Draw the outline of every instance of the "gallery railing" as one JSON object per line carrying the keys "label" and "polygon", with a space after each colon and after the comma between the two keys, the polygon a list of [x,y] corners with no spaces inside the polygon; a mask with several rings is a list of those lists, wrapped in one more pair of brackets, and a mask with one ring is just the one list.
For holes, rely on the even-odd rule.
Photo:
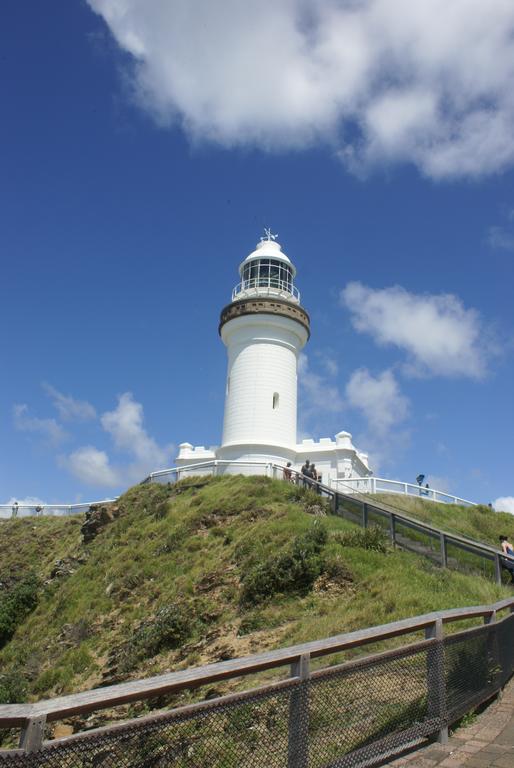
{"label": "gallery railing", "polygon": [[[243,658],[231,660],[34,703],[0,705],[0,729],[21,729],[19,748],[0,751],[0,765],[12,768],[34,768],[41,765],[56,768],[147,768],[154,765],[181,768],[359,768],[375,764],[435,737],[444,743],[450,725],[498,692],[514,672],[514,597],[492,605],[446,610]],[[253,674],[287,668],[290,672],[258,686],[143,717],[49,741],[49,725],[59,720],[171,694]],[[355,648],[410,635],[412,641],[371,655],[355,657]],[[484,623],[449,635],[443,632],[447,623],[480,618]],[[351,650],[354,658],[342,661],[333,655]],[[332,666],[326,663],[332,654]]]}

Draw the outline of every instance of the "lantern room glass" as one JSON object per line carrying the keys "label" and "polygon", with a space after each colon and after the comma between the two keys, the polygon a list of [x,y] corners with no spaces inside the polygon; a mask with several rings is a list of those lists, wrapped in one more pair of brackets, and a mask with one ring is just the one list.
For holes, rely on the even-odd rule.
{"label": "lantern room glass", "polygon": [[283,291],[292,292],[293,280],[293,275],[292,268],[282,261],[273,259],[258,259],[247,264],[243,267],[242,280],[242,289],[244,290],[257,287],[261,288],[275,288]]}

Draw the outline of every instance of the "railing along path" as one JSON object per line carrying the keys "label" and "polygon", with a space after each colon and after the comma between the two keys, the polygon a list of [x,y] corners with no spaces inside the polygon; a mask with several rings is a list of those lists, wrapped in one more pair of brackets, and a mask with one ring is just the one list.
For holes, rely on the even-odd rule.
{"label": "railing along path", "polygon": [[[0,705],[0,729],[21,728],[20,748],[0,751],[0,764],[8,766],[125,766],[135,768],[157,764],[195,767],[235,765],[254,768],[276,766],[295,768],[371,765],[434,736],[444,743],[449,724],[498,692],[514,671],[514,597],[490,605],[468,607],[437,612],[277,650],[34,703]],[[112,707],[287,666],[290,676],[269,684],[161,713],[45,742],[45,726],[51,722]],[[311,660],[422,631],[424,639],[389,650],[314,670]],[[445,636],[444,624],[481,617],[484,625]],[[206,759],[214,752],[220,755],[218,763]],[[258,740],[251,738],[251,727],[258,727]],[[156,762],[166,752],[170,758],[167,763]],[[502,619],[498,613],[509,611]]]}
{"label": "railing along path", "polygon": [[[60,768],[87,766],[133,768],[156,765],[196,768],[235,766],[239,768],[356,768],[370,766],[432,737],[446,740],[448,725],[499,691],[514,671],[514,597],[494,604],[441,611],[282,649],[29,704],[0,705],[0,729],[21,729],[20,748],[0,751],[0,764],[15,768],[50,765]],[[332,512],[364,525],[386,525],[393,542],[425,554],[426,544],[419,536],[437,540],[440,565],[449,565],[449,547],[492,563],[495,579],[501,580],[501,554],[493,548],[435,528],[376,504],[302,477],[298,478],[331,500]],[[126,704],[288,666],[289,677],[254,688],[59,739],[45,741],[45,727],[52,722]],[[311,661],[394,638],[422,633],[425,637],[393,649],[315,669]],[[445,636],[444,624],[482,617],[484,624]],[[189,472],[178,470],[155,473],[148,480],[164,482],[193,474],[191,467]],[[268,464],[267,474],[282,477],[283,467]],[[406,542],[406,532],[411,532],[415,539]]]}

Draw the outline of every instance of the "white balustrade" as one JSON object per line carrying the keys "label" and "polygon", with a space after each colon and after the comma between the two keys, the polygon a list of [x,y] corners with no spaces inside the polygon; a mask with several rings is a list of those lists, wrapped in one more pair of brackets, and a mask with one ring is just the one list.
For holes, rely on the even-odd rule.
{"label": "white balustrade", "polygon": [[[238,474],[248,476],[261,475],[281,479],[284,466],[270,462],[217,460],[209,461],[155,471],[142,482],[173,483],[187,477],[233,475]],[[475,502],[469,501],[444,492],[410,483],[372,476],[362,478],[328,479],[327,485],[343,494],[365,494],[388,493],[416,496],[428,500],[465,506],[476,506]],[[105,500],[64,505],[60,504],[18,505],[14,512],[14,504],[0,505],[0,519],[4,518],[44,515],[69,515],[84,512],[93,504],[112,503],[118,499],[105,499]]]}

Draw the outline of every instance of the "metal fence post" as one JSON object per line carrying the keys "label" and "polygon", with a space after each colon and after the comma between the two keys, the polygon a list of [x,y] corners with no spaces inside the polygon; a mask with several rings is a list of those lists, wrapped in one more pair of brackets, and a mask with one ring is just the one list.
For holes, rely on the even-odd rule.
{"label": "metal fence post", "polygon": [[19,747],[28,753],[38,752],[43,743],[44,735],[44,731],[46,723],[46,716],[44,715],[38,718],[30,719],[26,721],[21,733]]}
{"label": "metal fence post", "polygon": [[427,715],[440,721],[440,727],[438,731],[438,742],[445,745],[448,741],[448,727],[446,705],[446,690],[444,660],[443,627],[442,619],[437,619],[434,623],[425,628],[425,639],[436,639],[436,644],[427,652]]}
{"label": "metal fence post", "polygon": [[309,758],[309,743],[308,739],[309,727],[309,693],[308,689],[310,674],[310,654],[302,654],[297,662],[291,664],[290,673],[292,677],[298,677],[300,681],[299,685],[291,694],[289,709],[288,734],[288,768],[308,768]]}
{"label": "metal fence post", "polygon": [[394,513],[390,513],[389,518],[390,529],[390,533],[391,541],[393,545],[394,546],[396,542],[396,517]]}
{"label": "metal fence post", "polygon": [[495,579],[497,584],[501,585],[502,581],[501,574],[501,565],[500,556],[497,552],[494,557],[495,575]]}
{"label": "metal fence post", "polygon": [[368,526],[368,507],[367,503],[363,502],[362,515],[362,526],[365,528],[369,527]]}
{"label": "metal fence post", "polygon": [[[493,626],[489,633],[487,640],[487,659],[494,686],[497,687],[496,682],[501,672],[500,663],[500,656],[498,642],[497,630],[495,626]],[[484,625],[495,625],[497,620],[497,614],[496,610],[493,610],[484,616]]]}
{"label": "metal fence post", "polygon": [[440,546],[441,566],[445,568],[447,567],[447,542],[446,537],[444,533],[440,533]]}

